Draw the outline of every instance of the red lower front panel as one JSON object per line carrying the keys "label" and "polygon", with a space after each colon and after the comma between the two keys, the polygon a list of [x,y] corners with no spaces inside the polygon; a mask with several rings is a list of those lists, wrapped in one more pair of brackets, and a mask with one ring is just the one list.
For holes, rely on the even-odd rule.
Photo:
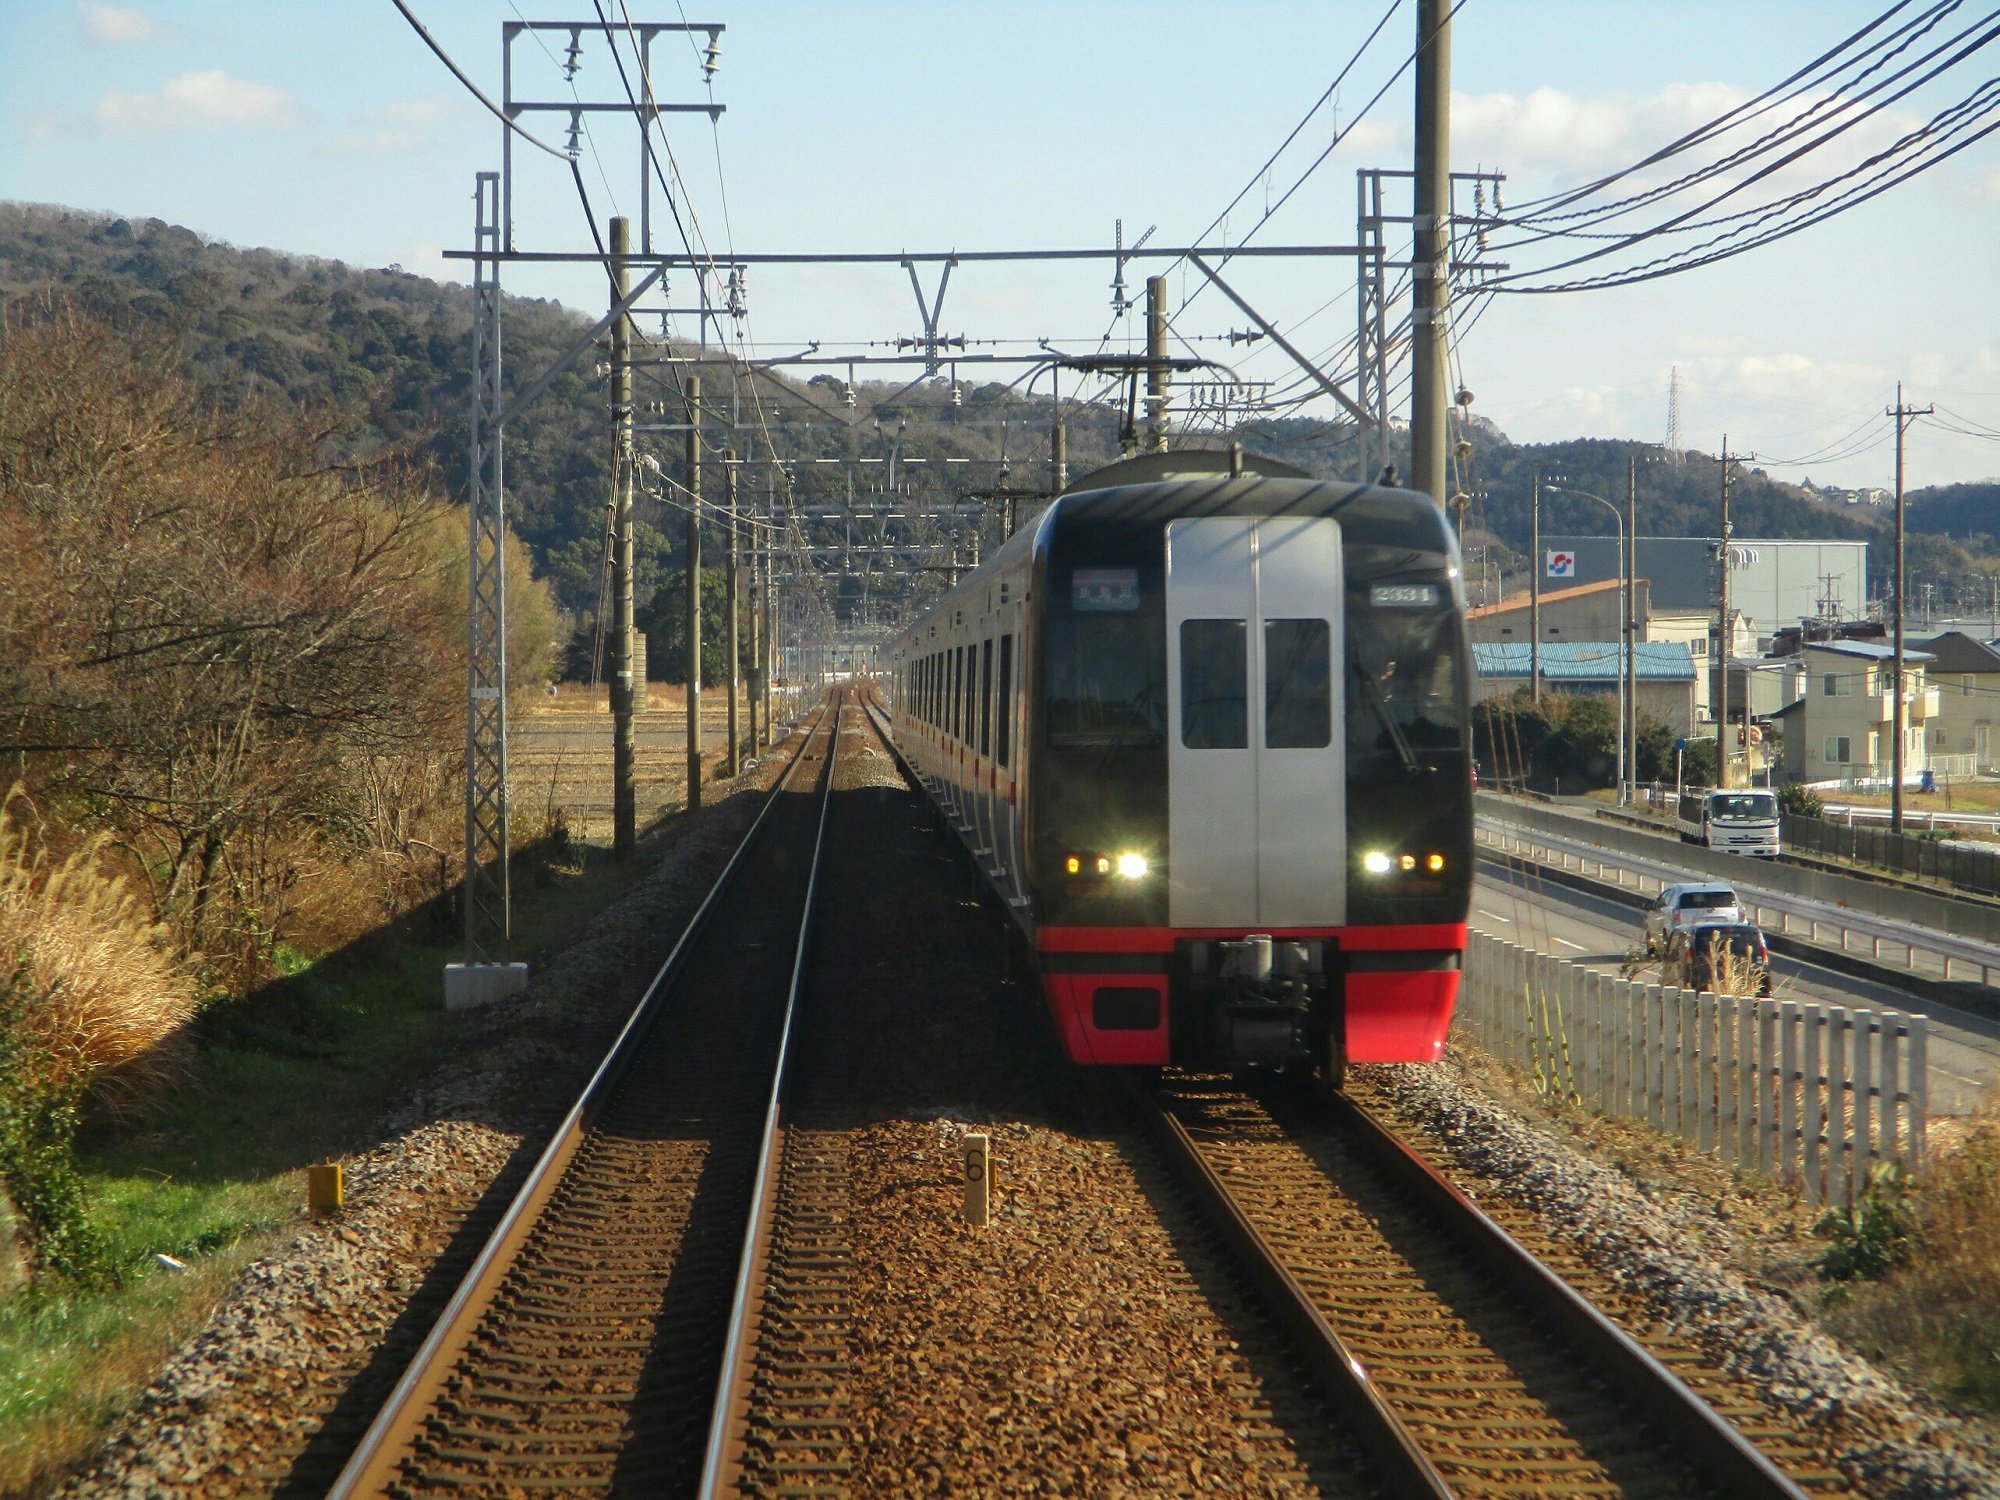
{"label": "red lower front panel", "polygon": [[[1429,924],[1420,926],[1272,931],[1273,938],[1333,939],[1344,953],[1369,955],[1366,966],[1344,976],[1347,1055],[1352,1062],[1430,1062],[1441,1058],[1460,981],[1458,968],[1396,968],[1380,966],[1400,954],[1446,957],[1455,965],[1467,938],[1464,924]],[[1163,1065],[1170,1062],[1168,977],[1165,972],[1045,972],[1042,977],[1046,1000],[1068,1057],[1075,1063],[1106,1065]],[[1131,961],[1153,955],[1162,970],[1178,939],[1240,939],[1244,931],[1131,928],[1043,928],[1036,936],[1040,952],[1080,965],[1084,954],[1114,954]]]}
{"label": "red lower front panel", "polygon": [[1345,1032],[1349,1062],[1431,1062],[1441,1059],[1461,976],[1458,970],[1427,970],[1349,973],[1345,980]]}
{"label": "red lower front panel", "polygon": [[1164,1065],[1170,1061],[1167,1023],[1168,987],[1166,976],[1124,973],[1098,974],[1063,973],[1043,975],[1045,995],[1067,1055],[1072,1062],[1106,1065]]}

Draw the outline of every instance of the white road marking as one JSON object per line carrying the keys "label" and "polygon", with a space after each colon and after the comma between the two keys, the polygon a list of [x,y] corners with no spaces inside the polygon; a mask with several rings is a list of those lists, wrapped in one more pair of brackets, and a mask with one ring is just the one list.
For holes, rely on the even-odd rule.
{"label": "white road marking", "polygon": [[1553,940],[1578,951],[1583,951],[1585,946],[1556,936]]}
{"label": "white road marking", "polygon": [[1478,914],[1489,919],[1511,924],[1512,920],[1511,918],[1487,911],[1480,908]]}

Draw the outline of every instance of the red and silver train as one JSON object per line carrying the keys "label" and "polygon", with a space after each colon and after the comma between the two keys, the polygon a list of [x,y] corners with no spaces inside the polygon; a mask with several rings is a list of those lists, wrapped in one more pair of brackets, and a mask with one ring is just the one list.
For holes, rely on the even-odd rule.
{"label": "red and silver train", "polygon": [[1070,1058],[1082,1064],[1312,1067],[1337,1088],[1348,1062],[1432,1061],[1441,1055],[1458,985],[1472,872],[1469,687],[1457,545],[1439,507],[1425,495],[1395,488],[1316,482],[1269,461],[1178,451],[1128,460],[1088,476],[895,637],[889,660],[893,733],[1031,944],[1049,1007]]}

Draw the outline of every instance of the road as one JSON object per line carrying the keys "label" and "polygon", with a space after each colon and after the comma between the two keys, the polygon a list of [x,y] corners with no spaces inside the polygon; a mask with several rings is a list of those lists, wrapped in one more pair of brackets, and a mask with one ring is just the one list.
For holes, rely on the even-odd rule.
{"label": "road", "polygon": [[[1639,909],[1551,882],[1509,872],[1502,863],[1482,856],[1474,889],[1470,922],[1475,929],[1610,974],[1640,941],[1643,920]],[[1931,1109],[1937,1115],[1965,1115],[1986,1099],[2000,1075],[2000,1021],[1878,982],[1773,954],[1774,979],[1780,998],[1928,1014],[1932,1023],[1930,1037]]]}

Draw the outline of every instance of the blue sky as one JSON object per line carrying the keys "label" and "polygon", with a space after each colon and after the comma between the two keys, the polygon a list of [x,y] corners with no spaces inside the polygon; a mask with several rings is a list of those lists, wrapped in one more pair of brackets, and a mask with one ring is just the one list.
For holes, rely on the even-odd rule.
{"label": "blue sky", "polygon": [[[684,12],[728,25],[713,97],[728,108],[718,128],[681,116],[671,137],[707,242],[747,250],[995,248],[1109,243],[1114,218],[1178,244],[1203,230],[1296,122],[1387,8],[1387,0],[1312,4],[725,3]],[[0,197],[162,217],[232,242],[453,275],[439,252],[469,239],[473,173],[497,163],[499,134],[384,0],[156,0],[135,4],[0,0]],[[2000,136],[1844,219],[1717,267],[1618,292],[1501,300],[1462,341],[1459,354],[1478,409],[1520,440],[1663,435],[1669,369],[1680,369],[1687,441],[1788,458],[1838,445],[1890,401],[1898,377],[1911,397],[2000,429],[2000,326],[1995,305]],[[1455,167],[1499,166],[1516,201],[1618,165],[1783,75],[1878,9],[1873,3],[1575,3],[1466,0],[1455,31]],[[906,278],[895,268],[753,272],[749,331],[761,353],[905,335],[918,321]],[[973,338],[1092,344],[1110,324],[1104,266],[960,267],[942,323]],[[1273,244],[1352,241],[1355,167],[1408,165],[1410,94],[1405,76],[1258,237]],[[1353,325],[1352,274],[1347,262],[1241,264],[1231,280],[1312,353],[1332,349]],[[497,93],[507,0],[413,0],[414,7],[475,80]],[[582,249],[588,236],[563,169],[518,158],[516,240],[524,247]],[[1995,444],[1923,426],[1911,436],[1912,485],[2000,474]],[[597,211],[636,210],[633,128],[606,118],[582,158]],[[1406,2],[1340,93],[1337,118],[1347,124],[1408,52],[1414,20]],[[693,52],[667,39],[654,60],[656,88],[667,99],[707,98]],[[599,284],[585,272],[509,270],[509,288],[594,306]],[[1886,440],[1844,461],[1776,471],[1857,485],[1889,481]],[[1245,326],[1212,292],[1176,319],[1190,339]],[[1255,378],[1291,378],[1281,352],[1200,345]],[[1328,139],[1324,113],[1273,175],[1274,196]],[[517,77],[561,89],[550,60],[521,41]],[[579,88],[616,88],[605,53],[586,52]],[[587,0],[553,10],[518,0],[537,19],[589,15]],[[1232,241],[1265,199],[1261,183],[1230,222]],[[646,0],[636,18],[676,21],[684,11]]]}

